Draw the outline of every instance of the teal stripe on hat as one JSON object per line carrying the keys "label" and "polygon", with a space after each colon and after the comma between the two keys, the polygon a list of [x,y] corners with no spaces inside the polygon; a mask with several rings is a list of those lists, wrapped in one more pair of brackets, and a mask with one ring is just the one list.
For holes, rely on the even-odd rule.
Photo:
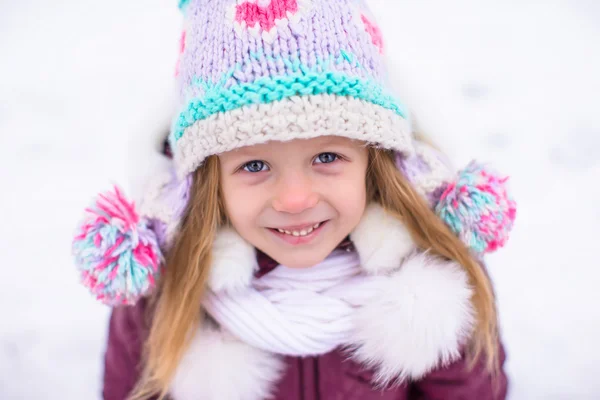
{"label": "teal stripe on hat", "polygon": [[174,141],[179,140],[187,127],[216,113],[230,111],[245,106],[256,104],[266,104],[282,100],[289,97],[325,94],[331,94],[341,96],[348,96],[367,101],[393,111],[403,118],[408,119],[408,114],[403,105],[390,95],[383,92],[381,86],[369,80],[349,76],[344,73],[331,71],[324,73],[299,73],[283,76],[258,78],[255,82],[241,84],[226,88],[220,85],[209,89],[202,97],[190,100],[174,122],[172,133]]}

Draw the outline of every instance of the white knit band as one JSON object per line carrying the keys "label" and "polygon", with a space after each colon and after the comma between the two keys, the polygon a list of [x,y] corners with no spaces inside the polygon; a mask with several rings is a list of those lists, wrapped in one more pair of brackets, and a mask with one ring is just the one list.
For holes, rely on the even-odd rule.
{"label": "white knit band", "polygon": [[195,170],[206,157],[246,146],[264,143],[271,141],[287,141],[295,139],[306,139],[323,136],[340,136],[376,144],[385,148],[409,154],[414,154],[410,125],[408,121],[391,110],[354,97],[324,94],[308,96],[295,96],[273,103],[251,105],[223,113],[219,113],[199,121],[187,128],[175,147],[175,157],[178,175],[182,177]]}

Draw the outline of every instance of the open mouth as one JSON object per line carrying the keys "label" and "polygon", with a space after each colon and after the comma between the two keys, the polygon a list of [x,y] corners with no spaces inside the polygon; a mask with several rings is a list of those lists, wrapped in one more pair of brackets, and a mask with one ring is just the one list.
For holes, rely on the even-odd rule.
{"label": "open mouth", "polygon": [[320,222],[313,225],[306,227],[302,229],[294,229],[292,230],[277,228],[277,231],[284,234],[289,235],[291,235],[297,237],[301,237],[306,236],[313,232],[316,228],[317,230],[322,223],[323,222]]}
{"label": "open mouth", "polygon": [[277,228],[267,228],[272,232],[287,242],[295,244],[305,243],[317,235],[327,223],[329,221],[327,220],[316,223],[307,225],[300,226]]}

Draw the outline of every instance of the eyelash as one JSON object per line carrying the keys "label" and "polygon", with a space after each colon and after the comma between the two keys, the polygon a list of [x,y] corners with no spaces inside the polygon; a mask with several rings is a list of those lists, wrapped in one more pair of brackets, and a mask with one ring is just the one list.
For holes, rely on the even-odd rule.
{"label": "eyelash", "polygon": [[[265,171],[264,167],[268,167],[267,163],[263,161],[259,160],[253,160],[241,166],[239,170],[251,173],[257,173]],[[331,164],[339,160],[343,159],[339,154],[331,152],[323,152],[325,153],[320,153],[314,158],[313,163],[320,164]],[[332,155],[334,158],[334,160],[328,163],[324,162],[315,162],[323,155]],[[258,171],[249,171],[247,168],[249,165],[255,163],[262,163],[262,168]]]}
{"label": "eyelash", "polygon": [[315,157],[315,161],[319,159],[320,156],[325,155],[332,155],[334,158],[334,160],[328,163],[320,162],[318,163],[321,164],[329,164],[333,163],[338,160],[341,159],[340,155],[336,154],[338,153],[329,152],[325,152],[317,155],[317,157]]}
{"label": "eyelash", "polygon": [[267,165],[264,161],[258,160],[253,160],[241,166],[240,170],[251,173],[256,173],[265,171],[264,170],[263,168],[259,171],[251,171],[247,170],[247,168],[250,164],[257,163],[261,163],[263,166],[264,167],[267,167]]}

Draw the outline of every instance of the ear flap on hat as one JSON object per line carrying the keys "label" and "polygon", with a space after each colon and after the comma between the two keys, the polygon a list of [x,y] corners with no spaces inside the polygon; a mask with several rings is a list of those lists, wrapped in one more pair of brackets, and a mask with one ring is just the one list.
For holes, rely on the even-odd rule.
{"label": "ear flap on hat", "polygon": [[426,198],[432,207],[436,205],[441,193],[448,183],[452,181],[454,177],[454,169],[451,165],[449,159],[441,152],[424,142],[415,140],[414,143],[414,152],[408,155],[397,153],[396,158],[396,165],[417,191]]}
{"label": "ear flap on hat", "polygon": [[182,179],[178,178],[173,166],[170,164],[166,170],[160,171],[146,183],[140,201],[140,211],[143,216],[152,221],[161,240],[161,247],[166,249],[170,248],[180,226],[180,223],[189,201],[192,181],[192,177],[188,175]]}
{"label": "ear flap on hat", "polygon": [[[177,180],[172,160],[161,151],[167,131],[159,129],[140,129],[138,134],[132,135],[129,141],[128,174],[130,190],[133,194],[134,201],[127,200],[119,188],[99,195],[87,210],[84,218],[78,227],[72,246],[72,252],[83,284],[102,302],[109,305],[133,304],[140,298],[152,293],[164,261],[163,254],[171,245],[179,226],[182,215],[188,203],[191,177]],[[168,107],[161,107],[159,112],[152,114],[152,120],[161,115],[166,118]],[[155,122],[153,126],[161,125]]]}
{"label": "ear flap on hat", "polygon": [[99,300],[109,305],[134,304],[139,298],[149,295],[153,290],[160,273],[164,259],[163,252],[169,249],[179,228],[180,222],[189,200],[191,177],[178,180],[169,159],[164,170],[159,171],[145,184],[139,207],[132,201],[127,200],[120,189],[116,188],[111,192],[100,194],[95,201],[87,210],[85,217],[79,226],[73,242],[72,250],[76,265],[80,272],[82,282]]}
{"label": "ear flap on hat", "polygon": [[180,222],[189,200],[192,179],[190,175],[180,179],[176,174],[176,170],[170,149],[167,144],[170,123],[174,109],[174,99],[166,95],[160,102],[154,105],[148,122],[129,137],[128,146],[128,165],[127,176],[133,199],[139,206],[140,214],[149,220],[157,234],[162,249],[169,249],[179,228]]}

